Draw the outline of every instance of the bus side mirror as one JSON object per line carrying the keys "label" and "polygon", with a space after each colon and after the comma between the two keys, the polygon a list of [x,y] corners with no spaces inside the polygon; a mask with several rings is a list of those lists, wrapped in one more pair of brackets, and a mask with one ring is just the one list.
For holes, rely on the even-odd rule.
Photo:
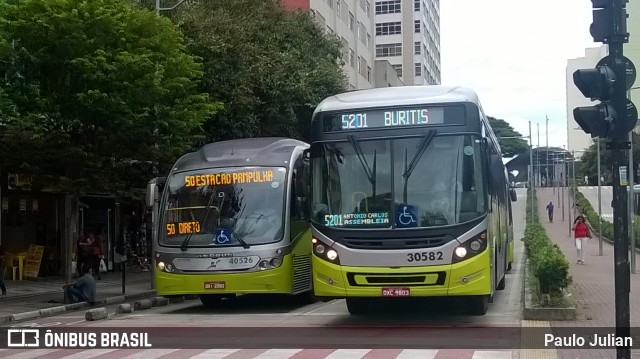
{"label": "bus side mirror", "polygon": [[511,188],[510,189],[510,197],[512,202],[516,202],[517,200],[517,195],[515,189]]}
{"label": "bus side mirror", "polygon": [[163,186],[166,179],[165,177],[160,177],[152,179],[148,182],[146,192],[146,206],[152,208],[157,201],[159,201],[159,197],[160,191]]}

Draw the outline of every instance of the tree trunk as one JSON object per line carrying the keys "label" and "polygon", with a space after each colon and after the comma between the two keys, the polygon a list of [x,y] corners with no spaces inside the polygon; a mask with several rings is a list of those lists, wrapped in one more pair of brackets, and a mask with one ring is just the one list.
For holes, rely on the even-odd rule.
{"label": "tree trunk", "polygon": [[79,198],[77,194],[67,194],[65,197],[65,229],[64,227],[65,234],[63,237],[62,250],[63,276],[67,282],[71,281],[73,278],[72,262],[76,251],[79,238],[79,225],[78,220],[79,202]]}

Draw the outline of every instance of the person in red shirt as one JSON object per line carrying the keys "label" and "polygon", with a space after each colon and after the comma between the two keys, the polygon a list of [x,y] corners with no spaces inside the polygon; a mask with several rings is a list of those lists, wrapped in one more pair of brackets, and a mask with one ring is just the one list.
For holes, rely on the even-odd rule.
{"label": "person in red shirt", "polygon": [[586,245],[587,241],[591,236],[588,225],[587,225],[583,216],[579,214],[575,220],[572,229],[574,232],[575,241],[577,252],[577,264],[584,264],[584,254],[586,250]]}

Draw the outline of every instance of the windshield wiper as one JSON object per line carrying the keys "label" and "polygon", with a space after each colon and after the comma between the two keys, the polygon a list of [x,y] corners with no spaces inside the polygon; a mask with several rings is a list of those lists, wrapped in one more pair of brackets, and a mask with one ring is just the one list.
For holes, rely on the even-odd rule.
{"label": "windshield wiper", "polygon": [[425,134],[419,148],[408,167],[407,166],[407,150],[405,147],[405,172],[403,173],[404,183],[403,199],[403,203],[407,203],[407,194],[408,180],[416,166],[419,160],[422,156],[426,150],[436,133],[436,130],[428,130]]}
{"label": "windshield wiper", "polygon": [[[201,223],[201,228],[205,228],[204,227],[208,218],[208,215],[211,208],[211,206],[215,197],[218,193],[218,189],[216,188],[211,195],[208,202],[206,208],[205,206],[205,211],[204,218],[200,221]],[[184,240],[181,245],[180,248],[183,252],[187,250],[188,244],[194,232],[190,232]]]}
{"label": "windshield wiper", "polygon": [[358,141],[353,135],[349,135],[349,140],[357,155],[364,169],[369,181],[372,186],[372,197],[375,201],[376,191],[376,172],[377,152],[374,148],[373,170],[370,168]]}
{"label": "windshield wiper", "polygon": [[250,247],[245,240],[244,242],[244,240],[243,237],[239,235],[234,233],[232,236],[233,236],[233,238],[237,239],[239,243],[244,247],[242,248],[249,249]]}

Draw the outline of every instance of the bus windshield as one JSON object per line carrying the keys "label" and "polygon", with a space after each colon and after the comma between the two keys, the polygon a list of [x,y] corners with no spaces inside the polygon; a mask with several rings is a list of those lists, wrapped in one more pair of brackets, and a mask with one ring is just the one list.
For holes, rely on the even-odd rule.
{"label": "bus windshield", "polygon": [[282,239],[284,231],[284,216],[286,169],[278,167],[253,167],[238,169],[206,169],[195,171],[178,173],[169,178],[167,185],[167,197],[164,209],[164,231],[159,237],[160,244],[166,246],[200,247],[219,246],[246,246],[276,242]]}
{"label": "bus windshield", "polygon": [[360,140],[351,138],[346,142],[319,144],[312,147],[313,165],[313,178],[314,222],[323,226],[348,228],[406,228],[444,226],[465,222],[482,216],[486,211],[486,190],[483,176],[480,137],[472,135],[438,135],[433,131],[427,131],[423,136],[388,140]]}

